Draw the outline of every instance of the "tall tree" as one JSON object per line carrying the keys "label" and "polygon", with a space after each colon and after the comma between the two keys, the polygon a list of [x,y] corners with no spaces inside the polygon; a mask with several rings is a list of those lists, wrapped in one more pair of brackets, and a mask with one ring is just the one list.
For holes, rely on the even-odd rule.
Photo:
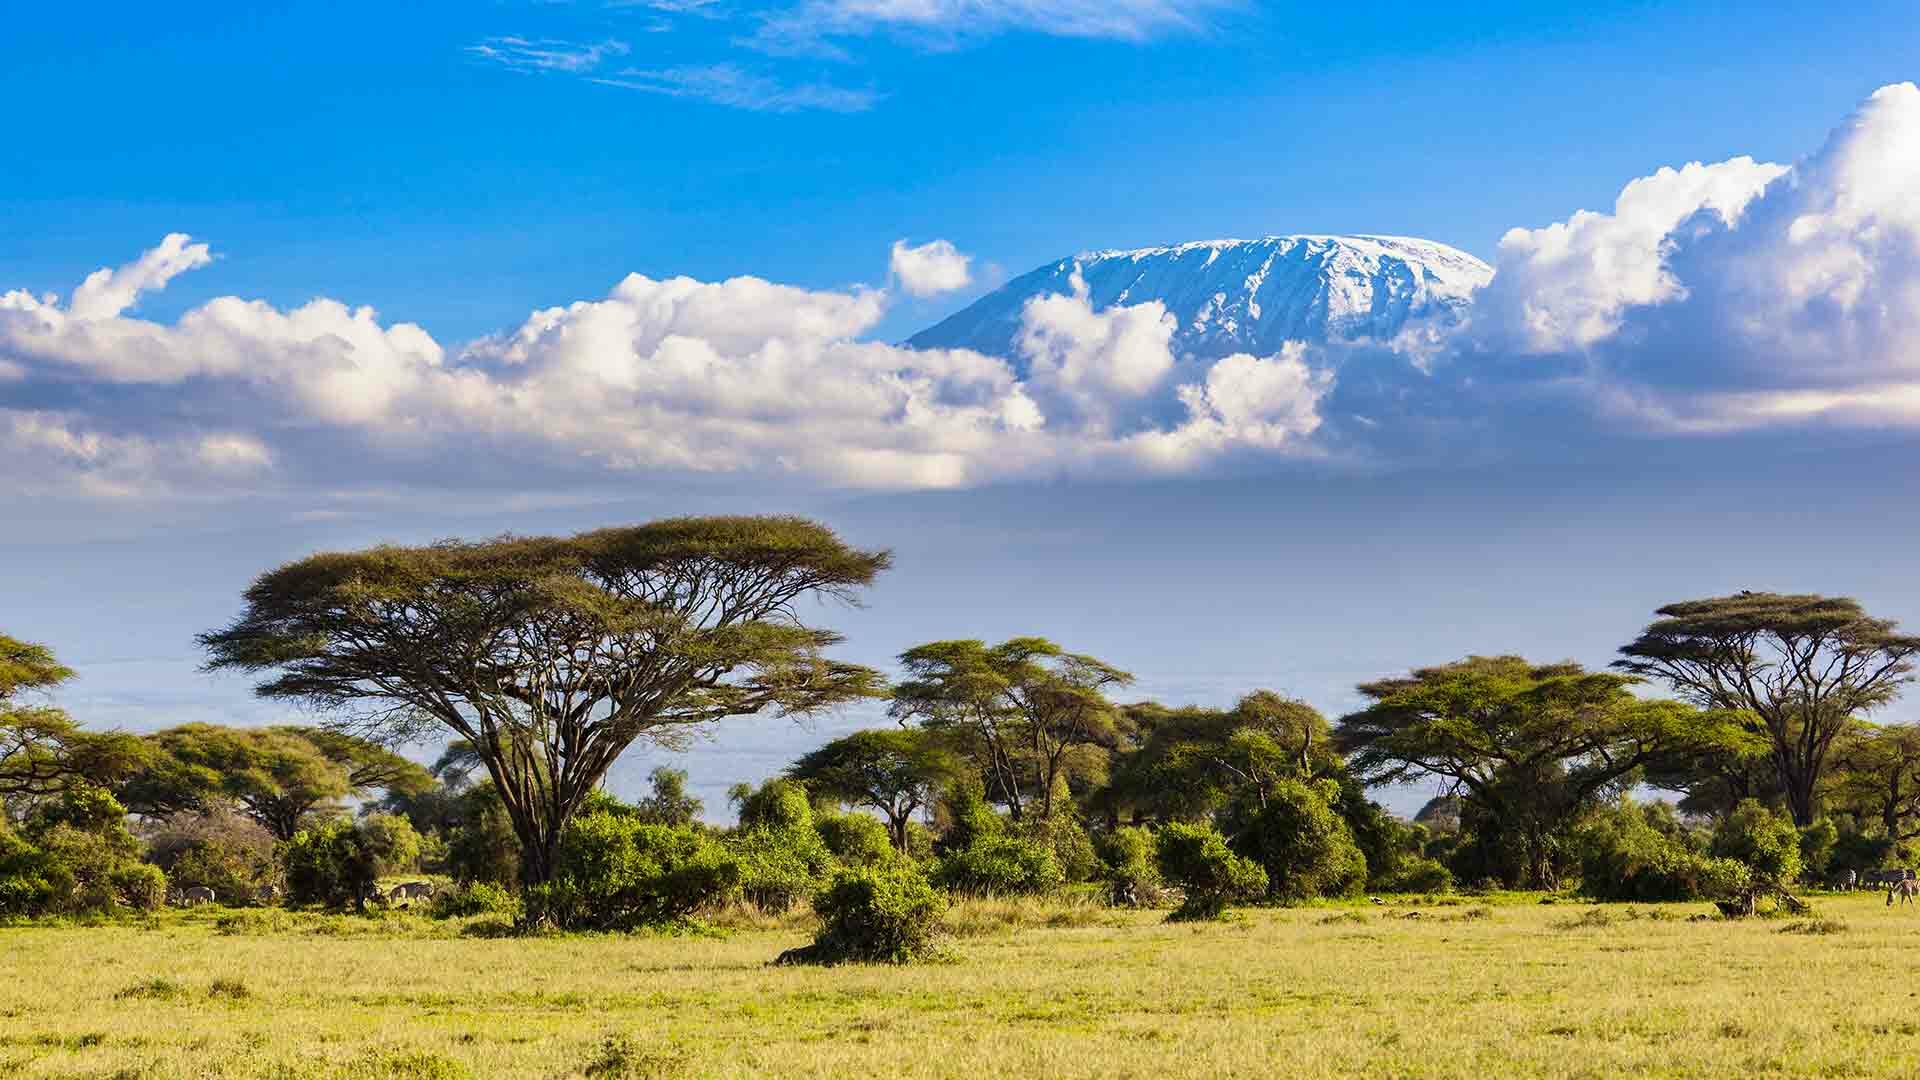
{"label": "tall tree", "polygon": [[1708,744],[1726,735],[1711,718],[1677,702],[1641,700],[1627,689],[1638,680],[1628,675],[1589,672],[1574,662],[1538,666],[1518,656],[1476,657],[1362,685],[1357,689],[1373,704],[1340,719],[1336,736],[1356,777],[1370,783],[1395,783],[1431,776],[1451,781],[1480,810],[1519,838],[1522,850],[1521,884],[1550,887],[1555,883],[1554,851],[1559,836],[1578,814],[1600,798],[1631,784],[1645,763],[1681,747]]}
{"label": "tall tree", "polygon": [[1016,821],[1023,816],[1029,797],[1039,803],[1039,817],[1051,818],[1055,804],[1055,789],[1074,751],[1084,746],[1111,745],[1115,737],[1116,709],[1105,695],[1112,688],[1130,684],[1133,676],[1088,655],[1070,653],[1046,639],[1029,636],[990,646],[976,640],[939,641],[919,646],[899,656],[908,676],[894,690],[892,712],[898,720],[917,720],[930,730],[952,732],[978,754],[989,795],[1006,805]]}
{"label": "tall tree", "polygon": [[1244,798],[1250,812],[1261,808],[1276,785],[1285,780],[1311,780],[1328,776],[1341,768],[1327,720],[1312,706],[1265,689],[1245,695],[1232,709],[1171,708],[1148,702],[1125,707],[1136,745],[1119,755],[1108,790],[1100,798],[1117,810],[1123,807],[1164,819],[1193,819],[1220,810],[1235,798]]}
{"label": "tall tree", "polygon": [[60,793],[76,781],[104,784],[136,768],[144,754],[137,738],[119,733],[92,733],[81,730],[63,710],[44,702],[44,696],[73,677],[74,671],[59,663],[48,648],[0,634],[0,796],[46,796]]}
{"label": "tall tree", "polygon": [[245,594],[245,610],[229,627],[202,635],[211,668],[275,674],[256,688],[262,696],[303,701],[336,714],[335,726],[396,742],[440,728],[465,741],[483,761],[521,843],[522,879],[533,886],[550,880],[562,829],[619,756],[638,739],[674,747],[724,717],[762,712],[808,713],[881,692],[878,673],[824,656],[839,635],[803,622],[799,601],[811,597],[849,601],[891,562],[887,552],[854,550],[827,528],[795,517],[680,518],[559,538],[506,538],[317,555],[261,575]]}
{"label": "tall tree", "polygon": [[1913,656],[1920,651],[1920,636],[1898,633],[1895,621],[1870,617],[1853,598],[1744,592],[1735,595],[1670,604],[1657,610],[1658,617],[1637,639],[1622,647],[1613,667],[1637,676],[1665,681],[1677,695],[1702,707],[1736,712],[1750,730],[1769,739],[1774,766],[1796,825],[1810,825],[1817,813],[1816,790],[1834,741],[1852,721],[1893,700],[1911,676]]}
{"label": "tall tree", "polygon": [[927,731],[914,728],[858,731],[831,741],[805,755],[789,768],[788,775],[805,783],[811,793],[876,810],[885,817],[894,847],[904,853],[908,848],[908,827],[915,813],[931,804],[941,789],[960,771],[956,756]]}

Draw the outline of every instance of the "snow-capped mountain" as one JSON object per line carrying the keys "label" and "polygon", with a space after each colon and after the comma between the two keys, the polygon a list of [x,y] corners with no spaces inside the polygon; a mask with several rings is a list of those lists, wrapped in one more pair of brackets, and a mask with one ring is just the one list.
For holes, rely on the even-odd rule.
{"label": "snow-capped mountain", "polygon": [[1457,322],[1475,290],[1491,280],[1493,269],[1467,253],[1432,241],[1402,237],[1301,235],[1246,241],[1225,240],[1128,251],[1098,251],[1058,260],[1019,278],[908,341],[916,348],[967,348],[994,355],[1016,357],[1024,305],[1035,296],[1073,293],[1082,281],[1094,310],[1159,300],[1179,324],[1172,343],[1175,354],[1214,359],[1241,352],[1266,356],[1293,339],[1313,343],[1392,339],[1412,321]]}

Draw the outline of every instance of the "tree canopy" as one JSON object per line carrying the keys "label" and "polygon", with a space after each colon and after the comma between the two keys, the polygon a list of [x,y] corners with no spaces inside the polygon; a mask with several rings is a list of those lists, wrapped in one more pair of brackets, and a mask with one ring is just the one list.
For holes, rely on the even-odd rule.
{"label": "tree canopy", "polygon": [[837,738],[803,756],[787,771],[790,776],[807,784],[809,792],[878,811],[885,817],[893,847],[904,852],[908,846],[908,826],[914,814],[932,803],[940,790],[960,771],[958,757],[926,730],[903,728],[859,731]]}
{"label": "tree canopy", "polygon": [[0,796],[46,796],[60,793],[75,781],[107,782],[136,767],[143,754],[136,738],[118,733],[85,732],[60,708],[30,700],[44,695],[68,681],[75,673],[58,662],[47,647],[0,634]]}
{"label": "tree canopy", "polygon": [[1556,878],[1550,845],[1571,818],[1598,797],[1630,784],[1642,767],[1662,753],[1714,744],[1727,736],[1716,719],[1677,702],[1642,700],[1627,689],[1638,680],[1629,675],[1591,672],[1572,662],[1538,665],[1517,656],[1475,657],[1359,686],[1372,704],[1341,719],[1336,736],[1356,776],[1369,783],[1392,783],[1433,775],[1463,788],[1468,800],[1518,832],[1529,880],[1549,887]]}
{"label": "tree canopy", "polygon": [[1021,819],[1028,801],[1038,802],[1039,817],[1052,817],[1057,787],[1074,751],[1083,746],[1113,744],[1117,711],[1105,694],[1112,688],[1131,684],[1132,675],[1088,655],[1071,653],[1045,638],[1025,637],[990,646],[978,640],[938,641],[910,649],[899,657],[907,676],[893,691],[893,715],[902,720],[917,720],[930,730],[949,732],[961,746],[979,756],[989,795]]}
{"label": "tree canopy", "polygon": [[1744,593],[1666,605],[1638,638],[1622,647],[1613,667],[1636,676],[1664,681],[1682,698],[1704,708],[1726,710],[1741,717],[1745,727],[1769,740],[1774,767],[1796,825],[1810,825],[1816,814],[1816,789],[1834,743],[1850,722],[1891,701],[1912,675],[1912,660],[1920,650],[1920,636],[1899,633],[1895,621],[1870,617],[1854,599],[1805,594]]}
{"label": "tree canopy", "polygon": [[880,692],[876,672],[826,657],[839,635],[805,623],[798,602],[807,597],[852,601],[891,562],[887,552],[857,550],[817,523],[790,517],[679,518],[564,537],[516,537],[315,555],[261,575],[246,592],[243,612],[231,625],[201,636],[211,667],[268,675],[256,692],[332,710],[336,726],[395,741],[439,728],[465,741],[484,762],[521,842],[524,880],[547,881],[561,830],[620,755],[639,738],[671,746],[726,717],[760,712],[807,713]]}

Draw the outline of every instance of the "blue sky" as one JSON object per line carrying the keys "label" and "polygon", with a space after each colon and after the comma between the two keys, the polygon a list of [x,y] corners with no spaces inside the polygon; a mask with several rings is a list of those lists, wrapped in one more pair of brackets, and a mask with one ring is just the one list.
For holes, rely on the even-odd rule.
{"label": "blue sky", "polygon": [[[84,719],[139,728],[196,718],[271,719],[236,683],[198,675],[190,636],[226,618],[253,573],[318,548],[511,531],[552,532],[699,509],[808,511],[902,557],[868,609],[839,617],[869,663],[930,637],[1045,633],[1139,672],[1141,694],[1210,702],[1273,685],[1338,712],[1357,680],[1479,649],[1601,661],[1663,601],[1743,587],[1855,592],[1876,612],[1920,623],[1910,561],[1920,338],[1920,94],[1875,91],[1914,78],[1920,31],[1907,5],[1588,4],[1575,14],[1527,4],[1345,6],[1128,0],[804,0],[499,3],[31,6],[5,15],[0,80],[15,134],[1,146],[0,327],[0,499],[0,629],[53,644],[83,675],[63,700]],[[1453,244],[1495,268],[1471,323],[1431,345],[1252,357],[1203,374],[1191,425],[1148,430],[1177,403],[1171,381],[1148,411],[976,357],[916,358],[882,350],[1040,262],[1080,250],[1292,232],[1405,234]],[[711,803],[730,780],[766,774],[815,736],[747,721],[688,759]],[[1151,312],[1075,314],[1095,365],[1168,349]],[[969,259],[965,285],[920,296],[890,269],[890,245],[944,241]],[[680,364],[718,375],[664,386],[642,377]],[[88,297],[80,282],[101,267],[121,267]],[[1356,372],[1393,369],[1362,396]],[[1071,389],[1080,427],[1060,427]]]}

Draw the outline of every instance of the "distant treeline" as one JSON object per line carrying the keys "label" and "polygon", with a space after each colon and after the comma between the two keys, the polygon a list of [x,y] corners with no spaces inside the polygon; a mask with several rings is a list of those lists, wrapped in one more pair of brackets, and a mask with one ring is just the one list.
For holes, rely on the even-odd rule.
{"label": "distant treeline", "polygon": [[[1902,863],[1920,826],[1920,729],[1870,722],[1907,684],[1920,640],[1844,598],[1754,592],[1667,605],[1606,671],[1510,656],[1472,657],[1360,685],[1366,706],[1331,723],[1308,703],[1256,689],[1227,709],[1126,701],[1127,671],[1042,638],[932,641],[901,654],[898,680],[829,657],[838,636],[801,618],[811,598],[850,600],[891,562],[801,518],[700,518],[554,538],[515,538],[315,556],[261,576],[233,624],[202,636],[212,666],[255,673],[262,696],[319,707],[323,724],[249,729],[189,725],[146,736],[87,731],[42,698],[72,674],[42,647],[0,636],[0,911],[17,915],[149,907],[194,888],[235,904],[285,893],[293,903],[362,907],[381,876],[427,873],[461,883],[434,901],[445,914],[509,913],[524,927],[615,929],[688,919],[719,903],[782,909],[811,899],[827,921],[813,958],[906,958],[924,946],[924,923],[946,895],[1094,890],[1118,905],[1176,904],[1179,917],[1210,917],[1230,903],[1457,889],[1576,887],[1597,899],[1716,899],[1731,912],[1839,874]],[[732,715],[807,713],[873,697],[888,701],[892,725],[836,738],[799,758],[778,781],[733,791],[738,827],[707,827],[679,772],[656,769],[649,797],[625,805],[600,789],[609,766],[636,740],[669,747]],[[1444,790],[1407,823],[1367,797],[1372,786],[1436,780]],[[430,770],[388,748],[437,734],[451,743]],[[1630,801],[1642,785],[1675,794],[1677,803]]]}

